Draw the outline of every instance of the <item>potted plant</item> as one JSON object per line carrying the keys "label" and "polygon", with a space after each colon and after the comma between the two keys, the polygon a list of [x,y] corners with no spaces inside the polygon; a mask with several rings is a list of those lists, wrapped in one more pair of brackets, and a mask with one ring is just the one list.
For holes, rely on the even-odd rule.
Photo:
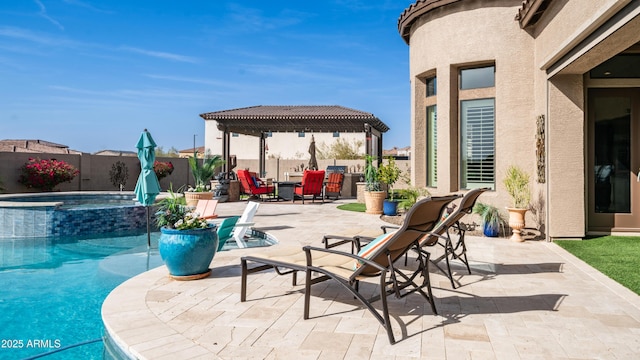
{"label": "potted plant", "polygon": [[487,204],[478,202],[474,205],[472,212],[481,216],[483,227],[483,234],[488,237],[497,237],[499,234],[500,227],[504,224],[504,220],[498,208],[492,205]]}
{"label": "potted plant", "polygon": [[523,242],[524,240],[521,235],[521,231],[525,226],[525,215],[529,205],[531,194],[529,184],[530,178],[528,174],[516,166],[510,166],[503,180],[506,189],[512,200],[511,206],[506,208],[509,212],[509,226],[512,228],[513,232],[511,240],[518,242]]}
{"label": "potted plant", "polygon": [[187,205],[192,206],[196,206],[199,199],[209,200],[213,198],[213,193],[210,188],[210,181],[213,177],[217,168],[224,164],[224,161],[220,155],[215,155],[210,157],[206,156],[200,162],[197,157],[197,151],[194,151],[193,157],[190,157],[188,160],[191,172],[194,178],[195,187],[190,187],[185,194]]}
{"label": "potted plant", "polygon": [[156,222],[161,232],[158,246],[161,257],[168,269],[171,277],[180,280],[192,280],[207,277],[210,273],[209,265],[214,256],[218,246],[218,238],[214,225],[210,224],[204,219],[200,219],[194,208],[187,205],[184,197],[173,192],[170,187],[168,196],[159,201],[159,207],[156,216]]}
{"label": "potted plant", "polygon": [[378,176],[378,169],[373,164],[373,156],[369,155],[366,155],[365,160],[365,170],[364,174],[365,182],[365,187],[364,196],[366,208],[366,213],[379,215],[383,213],[383,203],[386,196],[386,191],[382,191]]}
{"label": "potted plant", "polygon": [[394,193],[393,186],[400,176],[401,172],[392,156],[389,156],[387,160],[387,164],[381,163],[378,169],[378,178],[381,183],[387,184],[389,196],[389,200],[384,199],[383,210],[384,214],[387,215],[393,216],[397,215],[397,207],[398,203],[394,199]]}
{"label": "potted plant", "polygon": [[398,190],[399,198],[398,209],[405,211],[409,209],[417,202],[419,198],[430,195],[429,191],[425,188],[410,187],[406,189],[402,189]]}

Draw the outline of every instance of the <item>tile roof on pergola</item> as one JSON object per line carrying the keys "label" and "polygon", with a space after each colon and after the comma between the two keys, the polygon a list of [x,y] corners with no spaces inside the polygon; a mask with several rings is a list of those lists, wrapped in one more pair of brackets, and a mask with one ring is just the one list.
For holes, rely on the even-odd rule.
{"label": "tile roof on pergola", "polygon": [[254,106],[249,107],[205,113],[200,115],[204,120],[215,120],[218,124],[218,128],[223,131],[255,136],[259,136],[263,133],[272,132],[364,132],[366,124],[381,133],[388,131],[389,127],[372,114],[340,106]]}
{"label": "tile roof on pergola", "polygon": [[[372,114],[336,105],[330,106],[302,106],[297,106],[256,106],[199,114],[206,121],[216,121],[218,129],[223,131],[223,157],[226,161],[224,167],[225,172],[230,170],[227,164],[231,164],[230,151],[230,134],[235,133],[260,137],[259,156],[260,175],[264,173],[265,165],[265,134],[272,132],[358,132],[367,134],[365,147],[367,155],[375,155],[378,161],[382,161],[382,134],[388,131],[389,127]],[[377,154],[372,154],[374,147],[377,148]]]}

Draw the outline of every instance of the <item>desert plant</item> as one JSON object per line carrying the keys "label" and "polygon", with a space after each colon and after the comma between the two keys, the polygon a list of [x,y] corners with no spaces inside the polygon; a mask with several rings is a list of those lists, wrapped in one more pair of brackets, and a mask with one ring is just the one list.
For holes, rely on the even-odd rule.
{"label": "desert plant", "polygon": [[159,201],[158,210],[156,214],[156,222],[159,227],[164,227],[170,229],[183,230],[203,228],[209,227],[208,226],[206,219],[200,219],[199,214],[194,211],[195,209],[186,205],[186,202],[184,197],[174,192],[171,185],[168,190],[169,196]]}
{"label": "desert plant", "polygon": [[196,150],[193,155],[188,160],[195,183],[195,188],[191,189],[192,191],[199,192],[205,191],[207,183],[211,180],[215,173],[216,168],[217,168],[224,164],[224,161],[220,155],[214,155],[210,157],[205,156],[200,162],[197,158],[197,152]]}
{"label": "desert plant", "polygon": [[506,189],[512,200],[512,207],[524,209],[529,206],[531,194],[529,184],[530,176],[518,167],[512,165],[507,170],[507,172],[503,180],[503,184],[505,185]]}
{"label": "desert plant", "polygon": [[364,174],[365,182],[365,191],[381,191],[380,183],[378,177],[378,169],[373,165],[373,161],[374,157],[370,155],[366,155],[365,160],[365,170]]}
{"label": "desert plant", "polygon": [[363,145],[363,141],[354,139],[352,143],[350,143],[345,139],[339,138],[329,146],[324,143],[318,146],[317,151],[318,159],[361,159],[363,156],[360,150]]}
{"label": "desert plant", "polygon": [[126,184],[128,177],[128,168],[126,164],[122,161],[118,161],[113,164],[109,173],[110,180],[113,186],[122,190]]}
{"label": "desert plant", "polygon": [[400,201],[398,205],[398,209],[407,210],[413,206],[417,202],[420,197],[427,196],[431,193],[425,188],[421,188],[411,187],[410,188],[398,190]]}
{"label": "desert plant", "polygon": [[493,229],[498,229],[504,226],[505,222],[503,217],[498,208],[492,205],[478,202],[474,205],[472,212],[481,216],[483,226],[492,228]]}
{"label": "desert plant", "polygon": [[50,159],[42,160],[38,158],[29,158],[28,162],[24,164],[21,168],[22,173],[19,178],[18,182],[29,188],[36,188],[45,191],[52,191],[54,187],[63,182],[70,182],[79,174],[79,170],[72,165],[65,162],[54,159]]}
{"label": "desert plant", "polygon": [[390,200],[394,201],[394,193],[393,186],[400,176],[401,171],[395,162],[395,159],[390,155],[387,160],[387,164],[381,163],[378,169],[378,180],[383,183],[387,184],[390,196]]}

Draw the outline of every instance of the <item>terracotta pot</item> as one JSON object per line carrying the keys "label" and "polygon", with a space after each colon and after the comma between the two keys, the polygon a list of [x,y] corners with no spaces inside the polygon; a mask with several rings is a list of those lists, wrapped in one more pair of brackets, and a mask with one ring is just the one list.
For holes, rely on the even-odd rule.
{"label": "terracotta pot", "polygon": [[209,200],[213,199],[213,192],[209,191],[205,191],[203,192],[185,192],[184,194],[186,201],[187,205],[193,207],[197,206],[198,201],[201,200]]}
{"label": "terracotta pot", "polygon": [[366,213],[379,215],[383,214],[383,204],[387,194],[386,191],[364,191],[364,197],[366,208]]}
{"label": "terracotta pot", "polygon": [[509,214],[509,225],[512,229],[512,233],[511,240],[517,242],[523,242],[524,240],[521,235],[521,231],[525,226],[525,214],[527,211],[527,209],[517,208],[511,208],[507,207]]}

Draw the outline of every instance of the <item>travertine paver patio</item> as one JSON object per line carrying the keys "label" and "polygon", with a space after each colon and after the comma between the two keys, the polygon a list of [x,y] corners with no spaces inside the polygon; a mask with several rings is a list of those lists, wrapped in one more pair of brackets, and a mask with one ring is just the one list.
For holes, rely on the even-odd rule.
{"label": "travertine paver patio", "polygon": [[[462,286],[454,290],[446,277],[432,269],[431,276],[438,315],[433,315],[421,297],[415,294],[399,300],[389,296],[394,332],[399,343],[390,346],[384,330],[371,315],[335,283],[327,282],[312,287],[311,320],[302,320],[304,285],[292,286],[290,276],[278,276],[272,271],[249,276],[248,302],[240,303],[240,256],[260,249],[235,250],[218,253],[212,263],[212,276],[203,280],[184,282],[171,280],[165,267],[161,267],[138,276],[121,285],[104,301],[103,316],[107,330],[119,345],[136,358],[151,359],[495,359],[640,359],[640,297],[601,274],[552,243],[537,241],[514,243],[502,238],[469,237],[467,241],[473,274],[469,275],[457,268]],[[383,223],[377,216],[336,210],[336,205],[342,201],[324,204],[262,204],[255,218],[256,226],[276,236],[282,244],[320,244],[322,235],[377,231]],[[241,213],[246,203],[221,203],[216,211],[222,216]],[[361,288],[364,293],[372,289],[365,284]]]}

